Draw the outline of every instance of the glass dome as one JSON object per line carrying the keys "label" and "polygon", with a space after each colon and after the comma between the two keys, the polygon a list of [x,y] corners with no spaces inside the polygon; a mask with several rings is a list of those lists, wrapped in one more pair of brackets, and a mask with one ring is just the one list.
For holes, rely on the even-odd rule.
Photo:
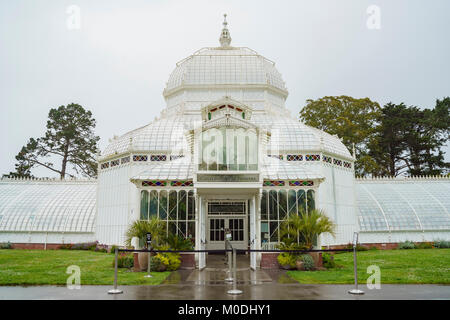
{"label": "glass dome", "polygon": [[192,86],[205,87],[229,85],[269,86],[279,90],[287,97],[287,89],[281,75],[275,67],[274,62],[270,61],[249,48],[241,47],[218,47],[216,48],[204,48],[198,51],[189,57],[179,62],[170,76],[164,91],[164,96],[168,96],[183,86]]}

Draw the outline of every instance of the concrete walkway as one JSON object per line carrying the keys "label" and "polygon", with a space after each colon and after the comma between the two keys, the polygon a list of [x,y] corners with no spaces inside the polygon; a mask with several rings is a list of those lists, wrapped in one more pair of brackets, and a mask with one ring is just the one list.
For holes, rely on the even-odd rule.
{"label": "concrete walkway", "polygon": [[353,287],[349,285],[315,285],[293,284],[281,284],[268,283],[259,285],[239,285],[239,289],[243,290],[243,294],[236,296],[227,295],[227,291],[232,285],[192,285],[182,284],[150,286],[119,286],[125,293],[116,295],[106,294],[112,286],[82,286],[80,290],[70,290],[65,287],[46,286],[26,287],[0,287],[0,299],[26,300],[35,299],[74,300],[78,299],[99,300],[105,299],[112,300],[134,299],[145,300],[240,300],[244,299],[251,300],[255,299],[270,300],[316,300],[341,299],[352,300],[405,299],[409,300],[416,299],[450,299],[450,286],[434,285],[382,285],[381,290],[368,290],[365,286],[361,288],[367,293],[362,296],[352,296],[346,292]]}
{"label": "concrete walkway", "polygon": [[258,299],[265,300],[317,300],[340,299],[355,300],[386,299],[443,299],[450,300],[450,286],[440,285],[382,285],[380,290],[368,290],[365,285],[359,287],[367,293],[362,296],[352,296],[346,292],[354,287],[350,285],[318,285],[300,284],[286,275],[284,270],[249,270],[245,255],[237,260],[237,281],[238,289],[242,290],[243,294],[236,296],[228,295],[227,291],[232,288],[232,284],[225,283],[224,279],[227,277],[227,267],[222,256],[211,256],[208,260],[207,267],[203,270],[182,270],[174,272],[160,285],[154,286],[119,286],[124,294],[111,295],[106,292],[113,286],[83,286],[78,290],[70,290],[63,286],[0,287],[0,299],[26,300],[33,299],[53,299],[58,300],[75,299],[102,300],[102,299],[115,300],[131,299],[148,300],[250,300]]}

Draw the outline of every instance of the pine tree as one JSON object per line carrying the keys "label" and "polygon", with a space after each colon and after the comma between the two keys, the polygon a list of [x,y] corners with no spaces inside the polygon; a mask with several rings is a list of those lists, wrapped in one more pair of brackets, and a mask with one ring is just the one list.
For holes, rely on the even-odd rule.
{"label": "pine tree", "polygon": [[[84,176],[93,177],[97,176],[97,166],[95,155],[97,152],[97,144],[99,137],[94,135],[94,129],[97,122],[92,117],[92,113],[86,110],[80,105],[72,103],[66,106],[62,106],[50,110],[46,127],[47,129],[44,136],[38,139],[30,138],[28,143],[23,147],[16,157],[16,172],[10,172],[9,177],[31,177],[31,169],[41,166],[48,169],[53,172],[58,173],[61,179],[67,176],[75,176],[68,173],[68,166],[71,165],[76,174],[80,174]],[[52,161],[55,157],[61,159],[60,166],[57,167]]]}

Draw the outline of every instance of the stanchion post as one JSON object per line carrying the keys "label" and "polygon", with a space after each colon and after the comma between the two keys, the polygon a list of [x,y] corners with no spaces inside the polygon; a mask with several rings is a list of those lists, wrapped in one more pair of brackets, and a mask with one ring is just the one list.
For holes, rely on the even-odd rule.
{"label": "stanchion post", "polygon": [[123,291],[118,289],[117,288],[118,267],[118,247],[116,247],[115,250],[115,262],[114,285],[114,289],[109,290],[108,293],[109,294],[119,294],[123,293]]}
{"label": "stanchion post", "polygon": [[233,288],[232,290],[228,290],[228,294],[236,295],[241,294],[242,294],[242,291],[237,289],[237,285],[236,264],[236,248],[231,249],[233,250]]}
{"label": "stanchion post", "polygon": [[353,246],[354,264],[354,270],[355,288],[353,289],[348,291],[348,293],[356,295],[363,295],[364,293],[365,292],[359,289],[358,288],[357,268],[357,250],[358,236],[358,232],[354,232]]}
{"label": "stanchion post", "polygon": [[[229,251],[227,253],[226,251],[228,262],[227,260],[228,266],[228,276],[225,280],[225,282],[231,282],[233,281],[232,272],[232,253],[233,252]],[[228,241],[229,240],[225,240],[225,249],[227,250],[232,247],[231,246]]]}
{"label": "stanchion post", "polygon": [[151,243],[152,237],[150,233],[147,233],[146,235],[147,239],[148,255],[148,269],[147,267],[148,274],[143,277],[149,278],[152,278],[151,271]]}

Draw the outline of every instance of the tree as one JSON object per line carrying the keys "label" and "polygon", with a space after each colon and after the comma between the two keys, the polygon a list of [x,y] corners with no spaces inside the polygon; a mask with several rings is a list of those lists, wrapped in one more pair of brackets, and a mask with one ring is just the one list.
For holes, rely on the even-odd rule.
{"label": "tree", "polygon": [[[44,136],[38,139],[30,138],[28,143],[23,147],[16,157],[16,171],[9,174],[10,177],[31,177],[31,169],[41,166],[59,174],[62,180],[67,175],[74,177],[66,171],[70,163],[75,172],[84,176],[93,177],[97,175],[97,166],[95,155],[98,151],[97,144],[99,137],[94,135],[94,129],[97,122],[92,117],[92,113],[86,110],[80,105],[72,103],[66,106],[62,106],[50,110],[46,127],[47,129]],[[61,166],[57,168],[53,162],[55,157],[61,159]]]}
{"label": "tree", "polygon": [[300,119],[306,124],[315,127],[333,135],[340,137],[345,146],[350,150],[355,146],[357,160],[355,164],[355,169],[358,175],[370,174],[376,164],[368,153],[367,145],[372,137],[376,132],[377,120],[381,112],[381,108],[377,102],[372,101],[368,98],[357,99],[349,96],[327,96],[316,100],[308,99],[306,105],[300,112]]}
{"label": "tree", "polygon": [[396,176],[403,174],[414,175],[435,175],[444,173],[449,166],[444,160],[444,155],[441,149],[448,140],[450,127],[450,99],[436,100],[436,107],[432,109],[420,109],[414,106],[407,107],[404,103],[397,104],[389,103],[382,108],[382,112],[378,119],[379,125],[377,132],[369,145],[369,153],[380,165],[380,169],[372,174],[381,176],[385,175]]}

